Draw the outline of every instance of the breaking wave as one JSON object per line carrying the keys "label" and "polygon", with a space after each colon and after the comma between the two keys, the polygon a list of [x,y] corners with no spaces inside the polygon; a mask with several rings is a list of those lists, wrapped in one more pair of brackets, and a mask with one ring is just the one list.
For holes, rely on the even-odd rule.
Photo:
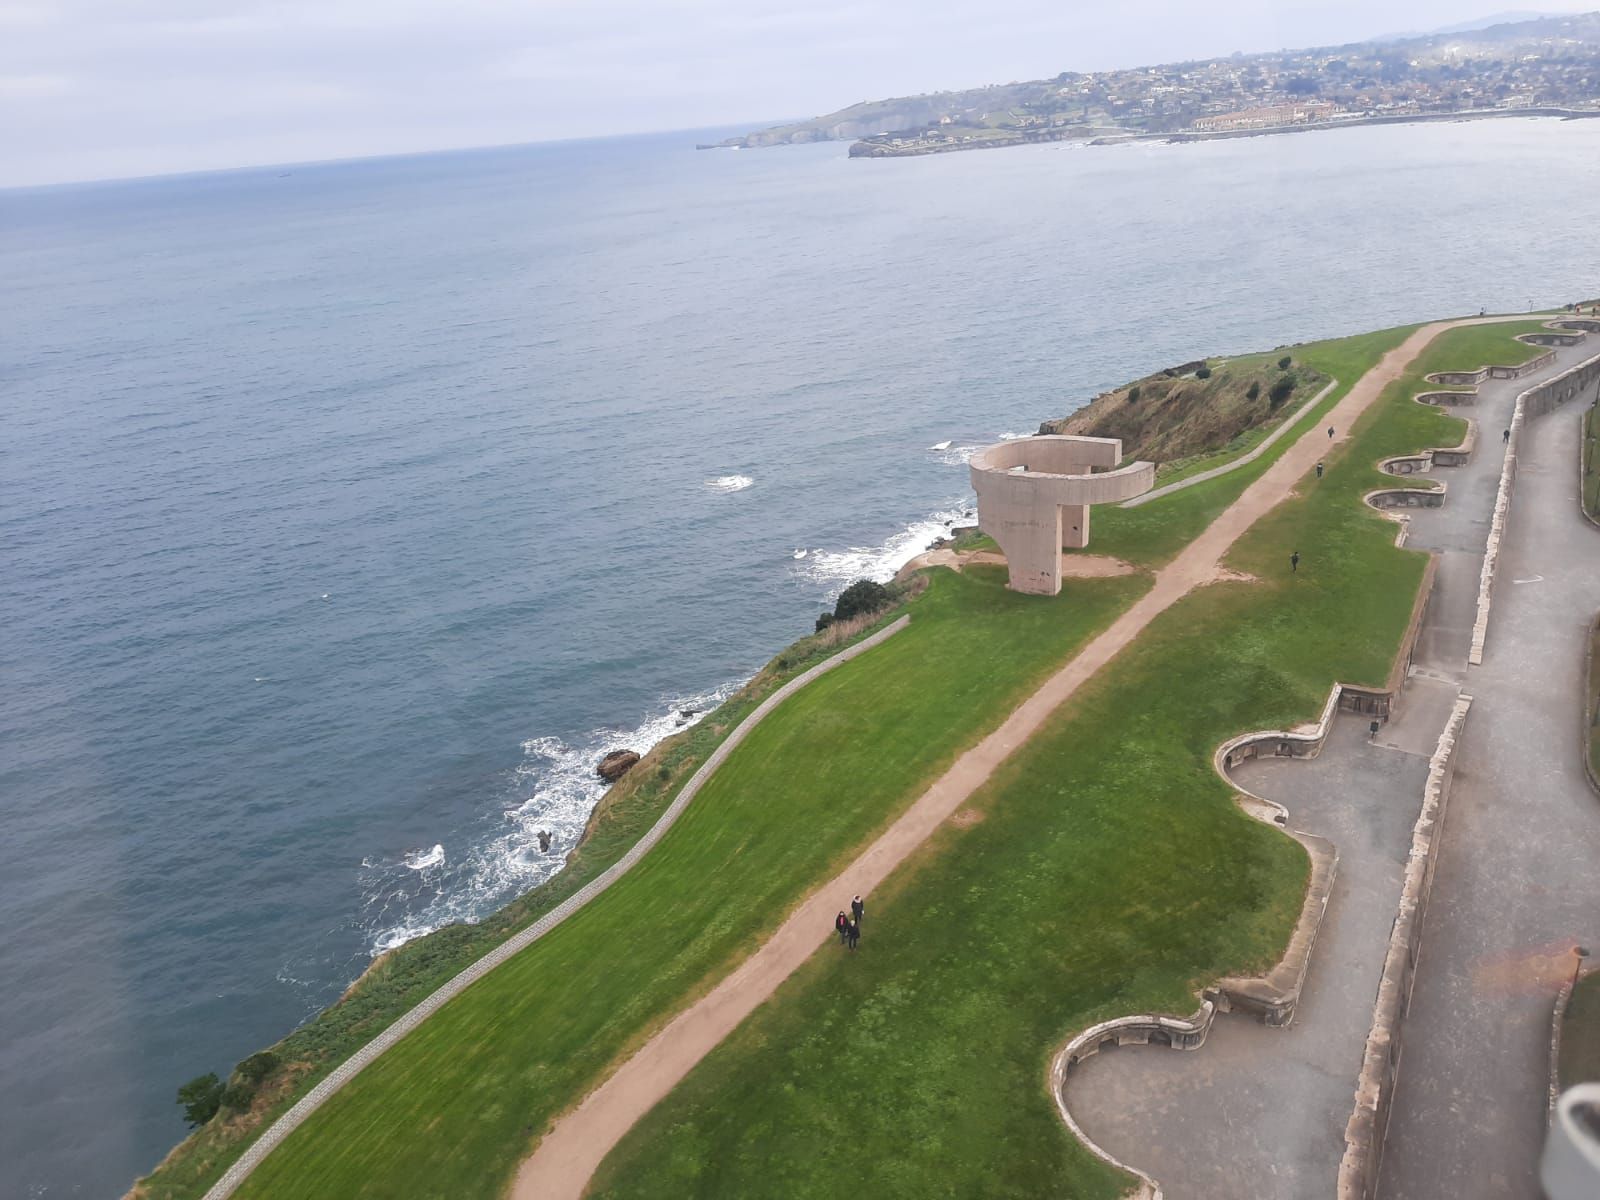
{"label": "breaking wave", "polygon": [[741,491],[752,486],[754,482],[753,478],[745,475],[734,474],[717,477],[704,481],[704,486],[710,490],[719,492],[728,493]]}
{"label": "breaking wave", "polygon": [[[589,816],[608,786],[594,773],[597,762],[609,750],[624,747],[643,754],[663,739],[697,723],[743,683],[739,681],[705,692],[665,701],[635,729],[597,729],[571,743],[555,737],[535,737],[522,744],[523,758],[509,782],[511,801],[482,828],[462,830],[467,849],[447,855],[443,842],[393,858],[373,856],[363,859],[359,873],[363,896],[362,923],[374,956],[454,922],[475,922],[556,873],[581,837]],[[540,831],[550,834],[548,850],[540,850]]]}
{"label": "breaking wave", "polygon": [[913,522],[875,546],[856,546],[841,550],[814,549],[806,561],[795,568],[802,577],[821,583],[828,588],[830,596],[835,596],[852,581],[863,577],[886,583],[905,564],[949,534],[953,526],[971,522],[976,515],[970,495],[953,498],[938,510],[924,518]]}

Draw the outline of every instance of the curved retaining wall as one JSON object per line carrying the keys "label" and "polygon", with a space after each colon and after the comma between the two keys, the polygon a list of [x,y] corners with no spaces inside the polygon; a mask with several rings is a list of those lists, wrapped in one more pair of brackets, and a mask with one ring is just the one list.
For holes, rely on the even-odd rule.
{"label": "curved retaining wall", "polygon": [[1436,489],[1409,489],[1403,488],[1378,490],[1367,494],[1364,498],[1365,503],[1374,508],[1384,510],[1400,508],[1441,507],[1445,502],[1447,493],[1444,487]]}
{"label": "curved retaining wall", "polygon": [[489,972],[534,943],[608,889],[639,862],[673,826],[703,786],[739,744],[779,705],[810,682],[878,645],[908,626],[910,615],[903,615],[885,628],[838,653],[783,685],[747,716],[708,757],[653,826],[621,859],[549,912],[477,960],[391,1024],[318,1083],[250,1145],[207,1192],[204,1200],[225,1200],[270,1153],[346,1083],[435,1012]]}
{"label": "curved retaining wall", "polygon": [[1355,1108],[1347,1124],[1337,1186],[1337,1200],[1369,1200],[1375,1194],[1384,1140],[1401,1053],[1401,1023],[1409,1004],[1420,949],[1423,921],[1436,863],[1435,852],[1441,837],[1454,765],[1454,750],[1473,697],[1459,694],[1430,762],[1422,807],[1414,827],[1397,914],[1391,933],[1355,1095]]}
{"label": "curved retaining wall", "polygon": [[1550,379],[1523,392],[1516,399],[1505,451],[1505,456],[1481,573],[1477,609],[1468,661],[1470,665],[1482,665],[1498,558],[1514,487],[1522,428],[1527,420],[1544,415],[1582,394],[1600,381],[1600,355],[1596,355]]}

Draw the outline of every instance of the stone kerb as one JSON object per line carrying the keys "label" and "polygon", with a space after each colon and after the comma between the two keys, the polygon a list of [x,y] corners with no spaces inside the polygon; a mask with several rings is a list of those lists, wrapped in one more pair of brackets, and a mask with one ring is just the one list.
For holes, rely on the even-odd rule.
{"label": "stone kerb", "polygon": [[1547,1125],[1553,1120],[1561,1090],[1559,1069],[1563,1026],[1566,1013],[1576,983],[1596,973],[1600,968],[1590,967],[1577,973],[1576,977],[1565,981],[1559,991],[1552,1009],[1552,1017],[1549,1054],[1546,1121]]}
{"label": "stone kerb", "polygon": [[714,772],[761,721],[793,694],[817,678],[884,642],[908,626],[910,616],[905,614],[880,631],[843,650],[786,683],[751,712],[708,757],[646,834],[610,867],[535,922],[485,954],[392,1023],[326,1076],[261,1134],[205,1194],[205,1200],[225,1200],[267,1156],[346,1083],[429,1017],[488,973],[534,943],[608,889],[639,862],[672,827]]}
{"label": "stone kerb", "polygon": [[1516,398],[1505,451],[1505,457],[1481,570],[1476,614],[1468,660],[1470,665],[1482,665],[1499,555],[1513,493],[1521,434],[1526,420],[1546,414],[1582,393],[1600,377],[1600,355],[1596,355],[1550,379],[1524,391]]}
{"label": "stone kerb", "polygon": [[1401,1055],[1401,1025],[1409,1004],[1420,947],[1426,907],[1437,859],[1434,853],[1442,834],[1454,764],[1454,752],[1473,697],[1461,693],[1457,699],[1430,761],[1422,808],[1414,827],[1397,914],[1391,933],[1355,1095],[1355,1106],[1347,1125],[1337,1184],[1337,1200],[1370,1200],[1375,1194],[1384,1139]]}

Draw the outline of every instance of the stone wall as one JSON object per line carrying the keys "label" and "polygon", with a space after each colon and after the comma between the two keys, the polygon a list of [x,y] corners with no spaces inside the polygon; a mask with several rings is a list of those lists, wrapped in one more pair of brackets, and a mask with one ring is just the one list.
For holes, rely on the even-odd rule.
{"label": "stone wall", "polygon": [[1401,1025],[1409,1003],[1420,949],[1426,907],[1437,859],[1434,853],[1441,838],[1454,766],[1454,751],[1473,698],[1459,695],[1430,761],[1422,808],[1415,825],[1396,919],[1393,925],[1355,1096],[1355,1106],[1345,1132],[1346,1148],[1340,1164],[1337,1186],[1337,1200],[1371,1200],[1375,1196],[1382,1152],[1395,1083],[1402,1058]]}

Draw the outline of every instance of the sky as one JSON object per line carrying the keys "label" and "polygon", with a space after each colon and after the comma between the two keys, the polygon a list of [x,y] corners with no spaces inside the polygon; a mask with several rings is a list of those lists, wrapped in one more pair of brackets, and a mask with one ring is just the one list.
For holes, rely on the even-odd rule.
{"label": "sky", "polygon": [[[354,0],[0,0],[0,187],[712,126],[759,126],[827,112],[860,100],[1106,68],[1347,41],[1396,32],[1432,30],[1518,6],[1479,0],[1120,0],[1115,4],[1068,0]],[[1525,7],[1547,13],[1594,9],[1598,0],[1534,0]]]}

